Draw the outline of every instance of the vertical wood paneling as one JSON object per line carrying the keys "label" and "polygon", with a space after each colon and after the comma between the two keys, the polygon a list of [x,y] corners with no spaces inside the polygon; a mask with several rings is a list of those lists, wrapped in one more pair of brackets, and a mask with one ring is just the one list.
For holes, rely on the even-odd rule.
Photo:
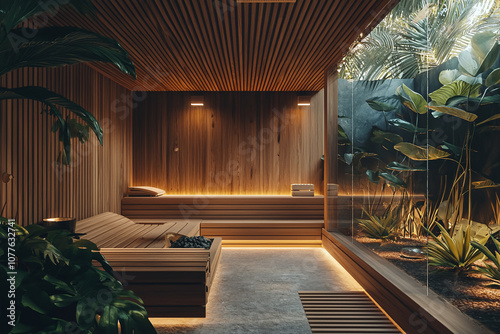
{"label": "vertical wood paneling", "polygon": [[133,132],[134,136],[133,184],[153,186],[164,189],[171,194],[290,194],[290,183],[314,183],[317,194],[322,194],[322,167],[321,156],[323,152],[323,98],[318,94],[312,98],[310,107],[297,107],[298,94],[291,92],[235,92],[203,93],[205,106],[201,107],[192,107],[189,102],[190,96],[195,94],[183,92],[149,92],[145,101],[141,103],[134,113]]}
{"label": "vertical wood paneling", "polygon": [[[58,166],[56,161],[60,146],[56,136],[50,129],[53,123],[52,117],[42,113],[42,104],[31,101],[4,101],[0,103],[0,174],[6,172],[14,175],[14,179],[8,184],[0,183],[0,205],[8,201],[3,215],[9,218],[17,218],[22,225],[39,222],[42,218],[50,216],[71,216],[81,219],[106,211],[120,212],[120,201],[128,186],[131,179],[132,153],[132,119],[130,103],[126,103],[131,97],[131,92],[86,66],[80,65],[59,69],[26,69],[6,74],[0,78],[2,86],[13,87],[32,85],[44,86],[80,104],[94,114],[104,129],[104,147],[100,146],[92,132],[88,143],[82,145],[75,139],[72,144],[72,164],[68,166]],[[128,109],[128,117],[123,117],[125,113],[116,111],[118,107]],[[122,102],[116,103],[117,98]]]}

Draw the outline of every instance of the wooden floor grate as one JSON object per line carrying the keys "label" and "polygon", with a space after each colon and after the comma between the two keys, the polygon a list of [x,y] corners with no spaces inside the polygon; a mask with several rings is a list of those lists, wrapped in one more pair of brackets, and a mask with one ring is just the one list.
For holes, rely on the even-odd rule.
{"label": "wooden floor grate", "polygon": [[395,325],[369,297],[364,291],[336,293],[338,292],[312,292],[304,291],[299,293],[301,301],[311,328],[312,333],[378,333],[402,333]]}

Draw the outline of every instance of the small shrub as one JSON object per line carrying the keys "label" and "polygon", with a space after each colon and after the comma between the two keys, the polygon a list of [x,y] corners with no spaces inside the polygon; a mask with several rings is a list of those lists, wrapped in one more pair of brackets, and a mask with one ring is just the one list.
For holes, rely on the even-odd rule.
{"label": "small shrub", "polygon": [[484,245],[474,241],[471,242],[472,246],[480,251],[489,259],[493,262],[494,266],[486,263],[486,268],[481,267],[477,267],[477,271],[483,274],[491,279],[493,281],[489,284],[500,288],[500,242],[491,236],[496,249],[495,254],[494,254]]}
{"label": "small shrub", "polygon": [[400,224],[400,220],[396,210],[392,211],[387,211],[383,216],[379,217],[372,215],[365,211],[364,211],[369,219],[357,219],[359,222],[362,229],[367,235],[368,237],[378,239],[392,239],[396,238]]}
{"label": "small shrub", "polygon": [[[464,227],[460,226],[455,236],[451,237],[447,230],[441,224],[436,224],[442,233],[437,238],[432,232],[428,231],[434,241],[429,242],[428,248],[429,256],[429,263],[434,266],[439,266],[449,268],[461,272],[469,270],[476,261],[482,259],[483,255],[479,249],[472,247],[471,242],[472,240],[470,230],[470,226]],[[475,241],[480,245],[485,245],[488,239],[484,237],[484,239]]]}

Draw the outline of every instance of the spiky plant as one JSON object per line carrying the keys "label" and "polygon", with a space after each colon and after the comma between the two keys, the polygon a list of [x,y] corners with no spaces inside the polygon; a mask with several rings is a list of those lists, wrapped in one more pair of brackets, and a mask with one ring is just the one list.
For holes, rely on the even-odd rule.
{"label": "spiky plant", "polygon": [[[437,225],[441,233],[438,237],[428,230],[427,230],[434,241],[429,242],[428,247],[430,265],[443,267],[451,269],[459,273],[470,270],[472,265],[483,257],[483,255],[480,250],[472,246],[471,241],[470,226],[467,226],[464,231],[463,226],[460,226],[457,233],[454,237],[451,237],[447,230],[439,223]],[[481,240],[476,240],[477,244],[481,245],[485,245],[488,239],[487,237]]]}
{"label": "spiky plant", "polygon": [[[94,62],[112,63],[125,73],[135,77],[135,68],[127,53],[118,42],[93,32],[74,27],[44,27],[30,30],[30,35],[26,34],[21,26],[37,15],[42,14],[47,11],[55,11],[47,2],[36,0],[6,0],[0,2],[0,76],[14,70],[26,67],[57,67],[79,63]],[[56,93],[42,87],[33,86],[14,88],[0,87],[0,100],[11,99],[27,99],[39,101],[47,107],[41,111],[53,117],[55,122],[52,130],[58,133],[58,137],[62,145],[62,149],[57,160],[64,164],[70,164],[71,138],[77,138],[84,143],[88,138],[90,128],[95,134],[101,145],[103,141],[103,132],[98,122],[92,114],[79,105]],[[96,9],[90,0],[69,0],[59,3],[60,9],[69,8],[80,14],[93,15]],[[71,118],[63,116],[63,109],[70,111],[82,124]]]}
{"label": "spiky plant", "polygon": [[398,210],[388,210],[380,217],[370,214],[364,210],[362,211],[367,215],[368,219],[357,219],[361,228],[367,235],[370,238],[387,240],[396,238],[401,222],[400,218],[396,211]]}
{"label": "spiky plant", "polygon": [[500,242],[491,236],[491,238],[496,249],[495,254],[492,253],[486,246],[475,241],[472,241],[472,246],[482,252],[487,258],[493,262],[494,266],[486,263],[486,267],[477,267],[477,271],[483,274],[491,279],[492,281],[490,285],[500,288]]}

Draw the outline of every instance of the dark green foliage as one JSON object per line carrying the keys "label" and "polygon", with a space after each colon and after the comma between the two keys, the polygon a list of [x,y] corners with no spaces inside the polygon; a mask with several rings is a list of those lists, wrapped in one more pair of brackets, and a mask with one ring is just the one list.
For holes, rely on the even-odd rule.
{"label": "dark green foliage", "polygon": [[[0,75],[28,66],[35,67],[55,67],[88,62],[102,62],[114,64],[123,72],[135,76],[135,68],[127,53],[116,41],[96,33],[75,27],[46,27],[31,31],[29,35],[23,34],[22,29],[15,29],[19,24],[35,16],[48,11],[47,15],[55,15],[59,10],[63,10],[65,5],[82,14],[93,14],[95,10],[94,6],[90,0],[71,0],[53,7],[42,1],[34,0],[8,0],[0,2]],[[9,89],[0,87],[0,100],[7,99],[31,99],[43,103],[46,107],[45,111],[55,119],[53,130],[58,132],[58,137],[62,144],[62,148],[57,161],[67,165],[71,162],[71,138],[78,138],[82,143],[88,140],[89,128],[93,131],[102,146],[103,140],[102,129],[91,113],[75,103],[58,94],[41,87],[32,86]],[[82,121],[84,125],[78,125],[76,119],[71,119],[63,116],[65,109]]]}
{"label": "dark green foliage", "polygon": [[[17,257],[16,294],[16,326],[12,328],[3,320],[1,327],[2,333],[37,333],[61,333],[68,332],[91,333],[118,333],[118,323],[121,327],[121,333],[157,333],[149,321],[141,299],[129,290],[125,290],[121,283],[114,278],[112,269],[93,243],[87,240],[74,241],[69,230],[50,230],[38,225],[31,225],[24,228],[2,220],[0,227],[0,255],[2,259],[0,271],[2,291],[7,291],[6,281],[9,270],[6,266],[8,245],[7,232],[16,231],[14,250]],[[9,301],[3,297],[1,308],[5,310]],[[92,264],[93,260],[101,264],[103,271]]]}

